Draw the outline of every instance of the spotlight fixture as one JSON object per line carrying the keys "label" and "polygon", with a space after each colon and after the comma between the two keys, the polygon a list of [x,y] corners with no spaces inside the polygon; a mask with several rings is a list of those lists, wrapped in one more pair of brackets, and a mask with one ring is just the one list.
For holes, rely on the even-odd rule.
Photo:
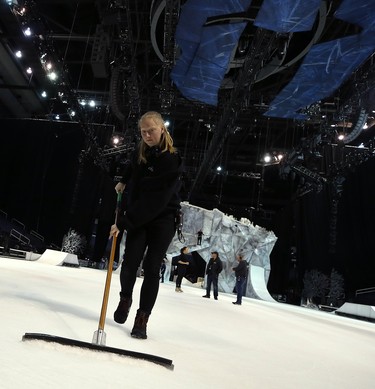
{"label": "spotlight fixture", "polygon": [[19,49],[17,52],[16,50],[15,56],[18,58],[22,58],[22,53]]}
{"label": "spotlight fixture", "polygon": [[48,74],[48,78],[53,81],[55,81],[57,78],[57,74],[55,72],[51,72]]}
{"label": "spotlight fixture", "polygon": [[282,152],[278,151],[273,151],[271,154],[271,152],[264,154],[260,162],[261,165],[266,166],[272,165],[279,164],[284,157],[284,155]]}
{"label": "spotlight fixture", "polygon": [[112,139],[112,142],[114,146],[118,146],[120,142],[120,138],[118,136],[114,136]]}
{"label": "spotlight fixture", "polygon": [[118,147],[122,145],[124,141],[124,135],[121,133],[115,133],[115,131],[112,135],[111,139],[110,141],[113,147]]}
{"label": "spotlight fixture", "polygon": [[24,35],[28,37],[30,37],[32,35],[32,31],[31,31],[30,27],[28,27],[24,30],[23,31]]}
{"label": "spotlight fixture", "polygon": [[19,1],[15,0],[7,0],[7,3],[11,6],[13,6],[13,12],[21,16],[24,16],[26,13],[26,8],[18,5]]}
{"label": "spotlight fixture", "polygon": [[269,154],[265,154],[263,158],[263,161],[266,163],[270,163],[272,159],[271,155]]}

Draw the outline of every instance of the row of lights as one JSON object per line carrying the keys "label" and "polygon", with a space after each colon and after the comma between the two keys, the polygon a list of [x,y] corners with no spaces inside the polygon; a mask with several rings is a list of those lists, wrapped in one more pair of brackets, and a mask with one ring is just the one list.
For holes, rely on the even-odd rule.
{"label": "row of lights", "polygon": [[[42,67],[45,71],[48,79],[53,83],[57,82],[59,78],[58,72],[56,71],[52,61],[47,57],[49,57],[47,53],[43,53],[40,57],[40,62]],[[26,7],[20,7],[15,1],[7,0],[7,3],[12,6],[13,10],[17,15],[21,16],[25,16],[27,12]],[[97,102],[94,100],[79,99],[78,103],[83,107],[95,108],[97,106]],[[75,110],[69,108],[66,113],[52,115],[52,119],[60,120],[62,117],[67,115],[71,118],[77,115],[76,114]],[[26,38],[31,38],[35,35],[30,27],[25,25],[23,29],[23,33]],[[63,103],[68,104],[63,92],[58,92],[58,97]],[[21,50],[17,50],[13,53],[17,59],[23,58],[23,54]],[[49,97],[47,91],[43,89],[40,93],[41,98],[46,99]],[[32,67],[28,66],[25,70],[26,74],[31,77],[33,73]]]}
{"label": "row of lights", "polygon": [[[281,162],[281,161],[284,157],[284,154],[275,152],[271,153],[265,153],[261,159],[260,162],[265,165],[275,165]],[[222,166],[217,166],[216,169],[217,173],[219,173],[223,171],[223,170]]]}

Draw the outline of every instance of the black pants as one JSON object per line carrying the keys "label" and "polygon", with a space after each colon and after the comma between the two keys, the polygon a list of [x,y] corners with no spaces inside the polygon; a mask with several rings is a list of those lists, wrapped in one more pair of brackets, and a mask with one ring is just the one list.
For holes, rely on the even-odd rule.
{"label": "black pants", "polygon": [[164,283],[164,277],[166,269],[165,267],[161,269],[160,272],[160,282],[163,283]]}
{"label": "black pants", "polygon": [[[125,248],[124,260],[122,264],[120,275],[121,292],[120,293],[122,297],[131,297],[136,279],[137,270],[143,258],[143,263],[144,277],[140,294],[140,303],[139,308],[150,315],[156,300],[159,288],[160,264],[165,255],[169,245],[175,233],[174,212],[161,217],[157,218],[140,228],[128,231]],[[144,255],[147,248],[146,256]]]}
{"label": "black pants", "polygon": [[213,285],[213,289],[214,297],[217,298],[218,296],[218,276],[209,274],[208,276],[207,274],[207,280],[206,295],[209,296],[210,296],[211,286],[212,283]]}
{"label": "black pants", "polygon": [[240,304],[242,303],[242,297],[245,293],[246,283],[246,277],[241,276],[236,278],[236,287],[237,297],[236,302]]}
{"label": "black pants", "polygon": [[186,273],[186,271],[185,267],[181,268],[182,267],[178,266],[178,271],[176,281],[176,288],[180,288],[181,286],[182,280]]}

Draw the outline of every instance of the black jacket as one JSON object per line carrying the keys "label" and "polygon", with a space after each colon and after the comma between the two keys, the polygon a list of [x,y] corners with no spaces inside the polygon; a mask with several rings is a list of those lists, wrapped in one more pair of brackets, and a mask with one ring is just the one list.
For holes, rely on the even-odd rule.
{"label": "black jacket", "polygon": [[215,261],[213,258],[210,258],[206,270],[206,274],[212,276],[218,277],[223,268],[222,263],[222,261],[218,258],[217,257]]}
{"label": "black jacket", "polygon": [[147,163],[138,163],[138,148],[134,153],[130,162],[126,167],[121,182],[126,184],[127,197],[125,201],[125,212],[120,213],[117,224],[120,229],[134,229],[142,226],[160,216],[177,211],[180,207],[180,200],[179,193],[181,185],[182,163],[181,157],[177,153],[161,152],[156,147],[148,148],[146,155]]}
{"label": "black jacket", "polygon": [[186,264],[178,263],[177,261],[177,274],[180,275],[185,275],[191,263],[192,256],[191,254],[187,254],[181,253],[178,259],[178,261],[187,262],[190,264]]}
{"label": "black jacket", "polygon": [[247,275],[247,263],[245,260],[241,260],[236,267],[232,268],[234,269],[236,278],[239,277],[243,277],[244,279]]}

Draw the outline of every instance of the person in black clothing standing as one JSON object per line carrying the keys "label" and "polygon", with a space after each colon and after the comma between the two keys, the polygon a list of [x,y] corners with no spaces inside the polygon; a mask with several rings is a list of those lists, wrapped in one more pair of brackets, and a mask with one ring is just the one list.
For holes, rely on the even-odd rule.
{"label": "person in black clothing standing", "polygon": [[184,246],[180,251],[180,255],[177,262],[177,270],[176,287],[175,291],[178,292],[183,292],[181,288],[181,286],[182,280],[185,274],[186,274],[187,268],[190,264],[190,260],[191,254],[189,254],[189,250],[188,247]]}
{"label": "person in black clothing standing", "polygon": [[218,279],[219,275],[223,268],[222,263],[218,255],[218,252],[215,251],[211,253],[211,257],[206,268],[207,281],[206,294],[202,297],[206,298],[210,298],[211,284],[213,284],[213,289],[214,299],[217,300],[218,298]]}
{"label": "person in black clothing standing", "polygon": [[232,303],[236,305],[241,305],[242,303],[242,298],[246,280],[247,274],[247,264],[244,260],[242,255],[237,255],[238,264],[237,266],[232,268],[233,271],[235,271],[236,281],[236,286],[237,298],[235,302]]}
{"label": "person in black clothing standing", "polygon": [[166,269],[166,264],[167,258],[165,257],[161,260],[160,271],[160,282],[163,283],[164,283],[164,277]]}
{"label": "person in black clothing standing", "polygon": [[201,245],[202,241],[202,236],[204,235],[202,230],[200,229],[197,233],[197,245]]}
{"label": "person in black clothing standing", "polygon": [[180,207],[180,200],[179,193],[181,185],[180,178],[182,171],[182,160],[173,145],[173,141],[164,123],[162,116],[156,112],[147,112],[139,119],[139,129],[142,138],[130,164],[126,166],[122,179],[115,187],[117,192],[123,192],[127,186],[126,211],[120,213],[116,224],[112,225],[110,235],[117,235],[122,228],[128,232],[120,275],[120,301],[114,315],[114,320],[118,323],[124,323],[127,319],[132,302],[133,287],[136,281],[137,271],[143,258],[144,276],[140,294],[140,301],[131,335],[136,338],[147,339],[146,329],[148,320],[157,298],[159,288],[160,264],[175,233],[175,217]]}

